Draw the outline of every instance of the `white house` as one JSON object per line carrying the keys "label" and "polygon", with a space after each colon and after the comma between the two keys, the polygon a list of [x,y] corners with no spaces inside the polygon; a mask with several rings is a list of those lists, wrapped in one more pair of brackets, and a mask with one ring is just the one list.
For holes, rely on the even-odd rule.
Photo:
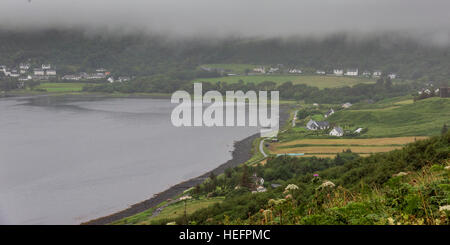
{"label": "white house", "polygon": [[369,71],[365,71],[361,74],[365,77],[370,77],[371,75],[371,73]]}
{"label": "white house", "polygon": [[356,68],[350,68],[352,69],[347,69],[346,73],[344,74],[347,76],[358,76],[358,69]]}
{"label": "white house", "polygon": [[4,65],[2,70],[5,76],[10,76],[11,74],[11,70],[7,68],[6,68]]}
{"label": "white house", "polygon": [[33,70],[35,76],[44,76],[45,74],[44,70],[42,69],[37,68]]}
{"label": "white house", "polygon": [[113,77],[109,77],[107,80],[108,82],[113,83],[114,83],[114,78]]}
{"label": "white house", "polygon": [[130,77],[122,76],[118,78],[118,81],[121,82],[127,82],[131,80],[131,78]]}
{"label": "white house", "polygon": [[19,69],[22,70],[29,70],[30,68],[30,64],[25,63],[21,63],[20,65],[19,63]]}
{"label": "white house", "polygon": [[383,74],[382,73],[380,70],[376,70],[374,71],[372,76],[375,77],[379,77]]}
{"label": "white house", "polygon": [[69,80],[78,81],[82,79],[83,78],[79,75],[66,75],[61,78],[64,80]]}
{"label": "white house", "polygon": [[396,79],[397,75],[398,74],[393,73],[389,73],[391,74],[388,74],[388,77],[391,79]]}
{"label": "white house", "polygon": [[361,133],[362,129],[363,131],[363,128],[359,128],[355,130],[354,133],[359,133],[357,134]]}
{"label": "white house", "polygon": [[332,136],[342,137],[344,135],[344,131],[343,130],[341,127],[334,127],[333,130],[330,131],[329,135]]}
{"label": "white house", "polygon": [[45,72],[47,76],[56,76],[56,70],[50,69],[51,70],[46,70]]}
{"label": "white house", "polygon": [[316,74],[321,75],[325,75],[326,73],[326,72],[322,70],[318,70],[317,69]]}
{"label": "white house", "polygon": [[25,81],[32,80],[32,77],[29,75],[25,77],[21,77],[17,80],[21,81]]}
{"label": "white house", "polygon": [[325,121],[315,121],[311,119],[311,120],[307,123],[306,128],[310,130],[321,130],[328,129],[329,127],[329,123]]}
{"label": "white house", "polygon": [[10,77],[12,77],[16,78],[20,77],[20,73],[16,70],[12,70],[10,74]]}
{"label": "white house", "polygon": [[336,112],[331,108],[324,116],[326,118],[327,118]]}
{"label": "white house", "polygon": [[277,67],[272,67],[269,69],[269,73],[272,73],[280,71],[279,70],[279,68]]}
{"label": "white house", "polygon": [[288,73],[293,74],[300,74],[303,72],[299,69],[295,69],[294,67],[294,69],[290,69],[288,72]]}
{"label": "white house", "polygon": [[343,69],[334,69],[333,72],[334,75],[338,76],[342,76],[344,73]]}
{"label": "white house", "polygon": [[341,106],[344,108],[349,108],[353,105],[349,102],[346,103]]}
{"label": "white house", "polygon": [[253,71],[259,73],[264,73],[262,74],[266,73],[265,70],[265,69],[262,65],[261,67],[257,67],[253,69]]}
{"label": "white house", "polygon": [[44,69],[42,70],[51,69],[51,65],[49,64],[42,64],[42,69]]}

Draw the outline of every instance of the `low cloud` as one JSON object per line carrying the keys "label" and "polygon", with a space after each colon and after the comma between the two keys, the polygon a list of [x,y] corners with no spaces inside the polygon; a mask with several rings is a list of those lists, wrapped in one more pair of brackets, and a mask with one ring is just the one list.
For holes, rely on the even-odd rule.
{"label": "low cloud", "polygon": [[92,32],[108,30],[112,32],[128,32],[165,33],[177,36],[201,36],[217,37],[233,35],[238,36],[259,36],[268,37],[291,36],[320,36],[338,33],[369,34],[384,32],[403,33],[437,43],[448,43],[450,39],[450,19],[447,15],[450,11],[450,1],[446,0],[283,0],[2,0],[0,11],[0,26],[5,29],[24,30],[50,28],[83,28]]}

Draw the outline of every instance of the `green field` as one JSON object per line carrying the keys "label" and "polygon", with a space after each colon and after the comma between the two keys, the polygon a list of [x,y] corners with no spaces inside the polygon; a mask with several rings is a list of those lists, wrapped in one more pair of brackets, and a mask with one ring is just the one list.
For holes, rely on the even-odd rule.
{"label": "green field", "polygon": [[41,83],[40,85],[35,88],[45,90],[48,92],[78,92],[82,91],[83,87],[86,84],[82,83]]}
{"label": "green field", "polygon": [[318,87],[319,89],[328,88],[332,88],[348,86],[353,86],[357,84],[364,83],[374,83],[374,81],[369,79],[363,78],[346,77],[326,76],[304,75],[254,75],[252,76],[233,76],[213,78],[209,78],[195,79],[194,82],[210,82],[214,83],[219,81],[223,82],[232,83],[236,83],[241,80],[246,83],[250,83],[251,82],[257,84],[266,81],[271,81],[276,83],[281,84],[285,82],[290,81],[294,84],[304,84],[309,86]]}
{"label": "green field", "polygon": [[343,110],[336,113],[329,118],[329,121],[346,129],[358,127],[368,128],[368,132],[364,136],[373,137],[378,137],[387,136],[391,137],[400,136],[427,136],[439,134],[444,124],[450,125],[450,99],[446,98],[430,98],[412,103],[408,100],[390,101],[391,103],[384,101],[371,105],[371,108]]}

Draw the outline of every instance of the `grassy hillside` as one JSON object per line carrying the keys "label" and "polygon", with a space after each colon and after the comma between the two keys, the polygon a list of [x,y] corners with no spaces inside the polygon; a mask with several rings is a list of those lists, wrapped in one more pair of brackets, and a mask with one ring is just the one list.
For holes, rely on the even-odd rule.
{"label": "grassy hillside", "polygon": [[326,88],[334,88],[348,86],[352,86],[363,83],[366,84],[374,83],[374,81],[369,79],[361,78],[346,77],[326,76],[302,75],[256,75],[252,76],[232,76],[216,78],[206,78],[196,79],[193,81],[204,82],[210,82],[215,83],[219,81],[229,83],[236,83],[241,80],[245,83],[252,83],[256,84],[267,81],[271,81],[280,84],[290,81],[294,84],[303,84],[321,89]]}
{"label": "grassy hillside", "polygon": [[394,105],[384,102],[378,103],[371,106],[372,108],[357,109],[343,110],[336,113],[329,118],[329,121],[344,128],[362,127],[369,129],[365,136],[372,137],[417,136],[425,136],[438,134],[444,124],[450,125],[450,99],[446,98],[430,98],[412,103],[408,100],[402,100]]}

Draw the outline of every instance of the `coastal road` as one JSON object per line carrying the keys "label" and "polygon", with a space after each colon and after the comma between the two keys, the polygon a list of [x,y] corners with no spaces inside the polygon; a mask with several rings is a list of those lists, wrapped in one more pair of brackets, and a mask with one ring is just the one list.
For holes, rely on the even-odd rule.
{"label": "coastal road", "polygon": [[259,148],[261,153],[264,157],[265,159],[267,156],[267,155],[264,151],[264,143],[265,139],[263,139],[260,141],[260,145]]}
{"label": "coastal road", "polygon": [[294,113],[293,119],[292,122],[292,127],[295,127],[295,122],[297,118],[296,116],[297,116],[298,111],[297,109]]}

